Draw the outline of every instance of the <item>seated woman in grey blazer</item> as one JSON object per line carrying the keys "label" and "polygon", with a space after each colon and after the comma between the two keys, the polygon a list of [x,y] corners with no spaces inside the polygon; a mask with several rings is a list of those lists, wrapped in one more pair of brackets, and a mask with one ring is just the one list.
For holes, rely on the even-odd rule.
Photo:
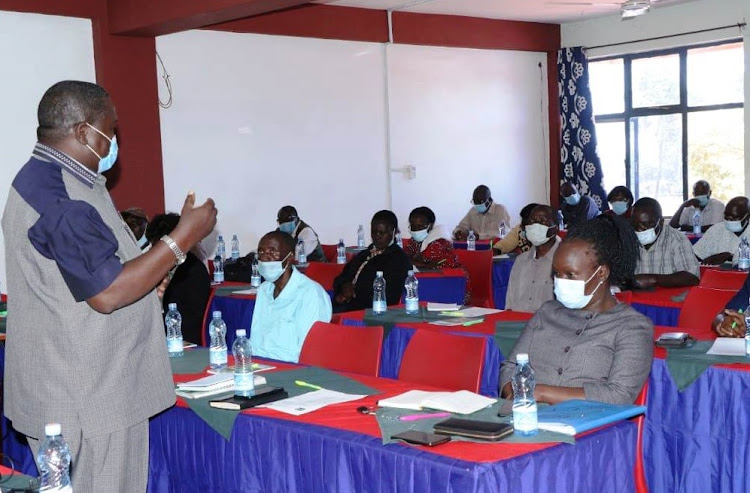
{"label": "seated woman in grey blazer", "polygon": [[586,399],[618,404],[633,403],[649,374],[653,356],[653,326],[650,320],[627,305],[618,302],[610,292],[610,285],[621,285],[633,276],[638,255],[637,239],[631,226],[616,216],[599,216],[572,229],[560,245],[553,259],[554,288],[556,299],[542,305],[525,327],[513,350],[501,366],[500,388],[502,397],[512,398],[511,382],[517,353],[528,353],[531,366],[535,370],[537,382],[535,396],[538,402],[555,403],[570,399]]}

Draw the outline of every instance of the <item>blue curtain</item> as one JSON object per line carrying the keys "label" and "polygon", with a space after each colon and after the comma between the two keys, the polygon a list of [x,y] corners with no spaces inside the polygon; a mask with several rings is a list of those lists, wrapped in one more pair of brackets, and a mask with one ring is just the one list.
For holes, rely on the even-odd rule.
{"label": "blue curtain", "polygon": [[589,195],[603,211],[609,208],[606,199],[607,194],[602,185],[603,176],[600,160],[596,152],[596,137],[589,83],[588,60],[582,47],[561,49],[558,53],[558,67],[559,101],[561,120],[561,182],[568,181],[574,183],[582,195]]}

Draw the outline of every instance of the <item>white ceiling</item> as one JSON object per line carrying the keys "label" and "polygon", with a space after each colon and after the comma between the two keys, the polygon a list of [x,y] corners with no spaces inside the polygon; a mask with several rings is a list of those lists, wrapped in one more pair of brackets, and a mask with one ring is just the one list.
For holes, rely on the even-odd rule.
{"label": "white ceiling", "polygon": [[[394,9],[401,11],[438,14],[445,14],[486,18],[562,24],[591,18],[617,14],[620,8],[618,0],[317,0],[317,3],[324,3],[329,5],[348,6],[383,10]],[[687,2],[695,0],[652,0],[655,8]]]}

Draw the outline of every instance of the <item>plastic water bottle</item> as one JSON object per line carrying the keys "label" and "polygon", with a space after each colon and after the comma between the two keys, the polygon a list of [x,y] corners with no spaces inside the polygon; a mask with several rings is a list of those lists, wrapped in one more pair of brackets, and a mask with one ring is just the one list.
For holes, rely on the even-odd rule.
{"label": "plastic water bottle", "polygon": [[236,332],[236,338],[233,344],[234,366],[234,377],[235,395],[244,396],[252,396],[254,393],[254,375],[252,365],[252,352],[250,340],[246,336],[246,329],[238,329]]}
{"label": "plastic water bottle", "polygon": [[418,281],[414,274],[414,270],[409,270],[405,283],[405,310],[407,314],[419,314],[419,308]]}
{"label": "plastic water bottle", "polygon": [[387,311],[386,292],[386,280],[384,279],[382,271],[377,271],[373,286],[373,305],[372,310],[374,314],[382,314]]}
{"label": "plastic water bottle", "polygon": [[694,213],[692,219],[693,234],[701,234],[702,230],[701,225],[702,225],[701,214],[700,209],[696,208]]}
{"label": "plastic water bottle", "polygon": [[296,248],[296,253],[295,257],[298,265],[307,265],[307,260],[305,250],[305,245],[303,240],[299,238]]}
{"label": "plastic water bottle", "polygon": [[177,303],[169,303],[168,307],[168,311],[165,317],[165,321],[167,333],[167,343],[168,353],[170,357],[179,357],[183,355],[183,337],[181,329],[182,318],[180,313],[177,309]]}
{"label": "plastic water bottle", "polygon": [[395,243],[401,248],[403,248],[403,243],[400,231],[400,229],[397,229],[395,235]]}
{"label": "plastic water bottle", "polygon": [[507,234],[507,227],[505,221],[501,221],[499,225],[499,233],[498,238],[500,239],[504,239]]}
{"label": "plastic water bottle", "polygon": [[740,241],[738,252],[738,270],[743,271],[750,271],[750,244],[747,238],[743,236]]}
{"label": "plastic water bottle", "polygon": [[233,235],[231,242],[231,258],[234,260],[238,260],[240,256],[239,240],[237,236],[238,235]]}
{"label": "plastic water bottle", "polygon": [[565,227],[564,216],[561,210],[558,210],[557,213],[559,231],[564,231]]}
{"label": "plastic water bottle", "polygon": [[40,491],[63,493],[73,493],[69,472],[71,461],[71,454],[68,446],[61,434],[61,425],[56,423],[52,423],[45,426],[45,433],[46,437],[40,448],[36,458],[37,465],[41,474],[40,483]]}
{"label": "plastic water bottle", "polygon": [[337,254],[336,263],[339,264],[346,264],[346,249],[345,245],[344,240],[345,239],[341,238],[338,243],[337,248]]}
{"label": "plastic water bottle", "polygon": [[534,372],[529,363],[529,355],[525,353],[518,353],[516,359],[516,367],[512,379],[512,384],[514,395],[513,405],[512,408],[514,432],[518,434],[527,436],[536,434],[538,430],[537,406],[534,395],[536,381]]}
{"label": "plastic water bottle", "polygon": [[467,238],[467,250],[471,251],[475,251],[476,249],[476,236],[473,230],[470,230],[468,235]]}
{"label": "plastic water bottle", "polygon": [[357,248],[362,249],[366,248],[365,238],[365,234],[364,230],[363,225],[360,224],[357,231]]}
{"label": "plastic water bottle", "polygon": [[213,281],[216,283],[224,283],[224,266],[223,257],[217,253],[214,259],[214,277]]}
{"label": "plastic water bottle", "polygon": [[221,311],[214,311],[212,320],[209,327],[210,342],[209,355],[210,369],[217,370],[227,366],[227,354],[226,335],[227,329],[225,324],[221,317]]}
{"label": "plastic water bottle", "polygon": [[744,312],[744,317],[746,330],[745,331],[745,356],[750,359],[750,300],[748,306]]}
{"label": "plastic water bottle", "polygon": [[261,277],[259,272],[257,254],[252,262],[251,283],[251,287],[258,288],[261,284]]}
{"label": "plastic water bottle", "polygon": [[222,259],[223,261],[226,257],[225,256],[225,243],[222,235],[218,235],[217,240],[217,255],[219,255]]}

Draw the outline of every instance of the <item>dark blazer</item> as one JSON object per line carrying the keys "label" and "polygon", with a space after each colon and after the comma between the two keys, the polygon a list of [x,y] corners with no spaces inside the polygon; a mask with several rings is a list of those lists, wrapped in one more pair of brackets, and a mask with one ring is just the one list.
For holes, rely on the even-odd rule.
{"label": "dark blazer", "polygon": [[[406,253],[397,245],[393,244],[386,249],[383,253],[370,260],[362,270],[354,287],[356,297],[347,303],[341,304],[334,302],[333,312],[360,310],[372,307],[373,295],[372,287],[377,271],[382,271],[386,282],[386,300],[388,305],[396,305],[400,301],[408,271],[412,269],[412,264]],[[334,293],[338,295],[342,286],[348,282],[352,282],[358,269],[367,258],[370,252],[371,244],[367,250],[362,251],[346,264],[342,273],[333,281]]]}
{"label": "dark blazer", "polygon": [[183,340],[200,344],[203,319],[210,292],[210,278],[206,266],[192,253],[188,251],[186,261],[176,269],[175,273],[167,288],[163,298],[164,313],[168,310],[168,303],[177,303],[177,308],[182,317],[182,326]]}

